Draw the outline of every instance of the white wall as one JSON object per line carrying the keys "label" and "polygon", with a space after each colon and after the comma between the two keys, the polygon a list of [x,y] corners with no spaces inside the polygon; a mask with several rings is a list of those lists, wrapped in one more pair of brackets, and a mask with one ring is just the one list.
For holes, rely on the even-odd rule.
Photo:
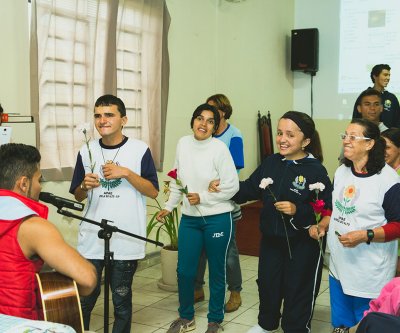
{"label": "white wall", "polygon": [[175,145],[179,137],[190,132],[190,117],[196,106],[204,102],[208,96],[217,93],[225,93],[229,98],[233,106],[232,123],[239,127],[244,134],[245,156],[246,166],[239,176],[243,179],[254,170],[258,163],[257,133],[256,124],[258,109],[264,114],[270,109],[274,123],[278,117],[292,107],[292,93],[293,89],[292,74],[289,69],[289,54],[287,50],[289,43],[290,32],[293,27],[294,1],[248,0],[238,3],[230,3],[223,0],[166,0],[172,19],[169,40],[171,62],[170,93],[167,121],[167,151],[164,165],[167,170],[172,165],[175,151]]}
{"label": "white wall", "polygon": [[0,43],[1,47],[0,56],[0,101],[6,113],[19,113],[23,115],[30,115],[29,57],[28,12],[27,0],[2,0],[0,4],[0,12],[2,13],[0,23]]}
{"label": "white wall", "polygon": [[[343,133],[351,114],[354,100],[345,101],[341,100],[337,93],[338,71],[338,61],[339,53],[338,48],[339,40],[339,0],[335,1],[303,0],[296,0],[294,29],[313,28],[318,28],[319,32],[319,70],[313,80],[313,107],[314,119],[322,141],[324,157],[324,164],[332,178],[338,164],[338,158],[340,151],[341,142],[339,139],[339,133]],[[310,75],[299,72],[294,72],[293,76],[294,80],[294,86],[293,109],[311,114],[311,79]],[[366,77],[366,86],[368,83]]]}
{"label": "white wall", "polygon": [[[339,36],[337,32],[339,28],[339,0],[333,2],[329,1],[309,0],[296,0],[294,29],[313,28],[318,28],[319,32],[319,70],[314,78],[313,86],[314,94],[314,118],[327,118],[324,114],[328,114],[329,119],[338,119],[338,110],[336,109],[338,72],[338,40]],[[293,103],[294,109],[310,114],[311,109],[310,96],[311,83],[310,79],[310,75],[299,72],[294,72],[294,99]],[[347,106],[352,108],[353,104]],[[347,109],[346,113],[350,113]]]}
{"label": "white wall", "polygon": [[264,114],[271,110],[274,127],[278,118],[285,112],[292,109],[293,87],[293,79],[289,64],[290,62],[289,47],[290,32],[293,26],[294,1],[249,0],[239,4],[231,4],[222,1],[221,9],[218,13],[218,25],[219,46],[217,59],[218,63],[218,84],[216,89],[226,93],[231,99],[235,114],[231,120],[244,132],[246,168],[240,174],[241,179],[246,179],[259,163],[258,156],[258,136],[256,128],[257,110]]}

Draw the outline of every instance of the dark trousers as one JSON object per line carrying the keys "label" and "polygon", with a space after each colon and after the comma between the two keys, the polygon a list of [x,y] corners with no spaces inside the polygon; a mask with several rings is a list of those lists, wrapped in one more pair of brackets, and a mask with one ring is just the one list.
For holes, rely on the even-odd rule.
{"label": "dark trousers", "polygon": [[362,319],[355,333],[400,333],[400,317],[388,314],[376,312],[372,312]]}
{"label": "dark trousers", "polygon": [[[113,260],[111,267],[110,285],[112,294],[112,298],[114,309],[114,315],[115,319],[112,332],[115,333],[130,333],[132,313],[132,285],[133,277],[137,267],[137,260]],[[96,267],[97,275],[97,286],[90,296],[81,297],[81,303],[84,325],[84,330],[89,330],[90,320],[91,313],[95,305],[101,290],[101,278],[104,265],[104,260],[98,260],[88,259]]]}
{"label": "dark trousers", "polygon": [[[262,328],[268,330],[276,330],[282,317],[281,325],[285,333],[308,333],[311,328],[311,323],[316,297],[318,295],[321,279],[323,263],[323,259],[320,255],[318,242],[310,237],[305,232],[300,235],[290,238],[292,260],[289,256],[287,242],[285,237],[269,237],[263,236],[261,240],[258,273],[258,283],[260,303],[258,321]],[[284,300],[283,313],[279,311]]]}

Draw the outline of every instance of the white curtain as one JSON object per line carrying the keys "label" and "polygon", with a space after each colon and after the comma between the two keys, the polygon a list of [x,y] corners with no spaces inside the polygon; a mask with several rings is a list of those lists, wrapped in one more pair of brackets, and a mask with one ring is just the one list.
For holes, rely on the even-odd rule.
{"label": "white curtain", "polygon": [[[168,92],[169,61],[166,42],[170,19],[164,0],[32,0],[31,41],[31,109],[38,126],[39,145],[42,156],[41,169],[46,180],[70,180],[77,152],[83,142],[83,135],[76,128],[85,123],[93,123],[93,108],[95,100],[100,96],[107,93],[119,96],[124,102],[127,108],[128,122],[124,129],[124,134],[144,141],[149,145],[158,170],[162,168],[166,112]],[[92,132],[91,137],[98,137]]]}

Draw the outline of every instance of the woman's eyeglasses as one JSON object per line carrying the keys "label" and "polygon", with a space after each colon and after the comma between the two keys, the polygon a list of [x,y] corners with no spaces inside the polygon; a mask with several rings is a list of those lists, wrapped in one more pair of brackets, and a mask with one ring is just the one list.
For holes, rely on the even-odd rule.
{"label": "woman's eyeglasses", "polygon": [[339,135],[342,140],[346,140],[347,139],[352,142],[352,141],[363,140],[371,140],[371,138],[360,136],[351,135],[347,134],[341,134]]}

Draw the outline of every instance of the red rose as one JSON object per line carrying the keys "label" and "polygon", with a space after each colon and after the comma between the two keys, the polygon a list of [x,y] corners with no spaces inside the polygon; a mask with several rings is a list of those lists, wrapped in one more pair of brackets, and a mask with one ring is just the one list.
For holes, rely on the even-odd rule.
{"label": "red rose", "polygon": [[176,180],[177,178],[177,169],[173,169],[175,170],[171,170],[170,173],[169,171],[167,175],[172,178]]}
{"label": "red rose", "polygon": [[322,212],[325,205],[324,201],[322,200],[315,200],[315,202],[312,202],[310,203],[313,208],[315,213],[320,213]]}

